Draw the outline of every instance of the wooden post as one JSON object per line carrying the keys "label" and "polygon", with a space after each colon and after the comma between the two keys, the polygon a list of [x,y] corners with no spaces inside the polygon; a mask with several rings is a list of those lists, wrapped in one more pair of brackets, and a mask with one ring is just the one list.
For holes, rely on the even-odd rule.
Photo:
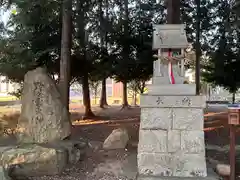
{"label": "wooden post", "polygon": [[236,144],[235,139],[235,125],[230,124],[230,180],[235,180],[235,157],[236,159],[235,155],[236,157],[235,142]]}
{"label": "wooden post", "polygon": [[235,158],[236,154],[235,146],[236,140],[235,133],[236,135],[236,125],[239,125],[240,123],[240,111],[239,107],[235,107],[233,108],[229,108],[228,115],[228,122],[230,129],[230,150],[229,154],[230,166],[230,180],[235,180],[235,168],[236,162]]}

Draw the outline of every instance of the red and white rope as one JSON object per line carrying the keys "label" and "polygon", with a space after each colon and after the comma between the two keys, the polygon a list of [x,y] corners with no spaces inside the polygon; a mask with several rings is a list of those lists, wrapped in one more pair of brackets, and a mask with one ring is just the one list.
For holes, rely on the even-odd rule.
{"label": "red and white rope", "polygon": [[169,58],[168,67],[168,72],[169,80],[171,84],[175,84],[175,79],[173,71],[171,57],[172,59],[172,54],[170,50],[168,52],[168,60]]}

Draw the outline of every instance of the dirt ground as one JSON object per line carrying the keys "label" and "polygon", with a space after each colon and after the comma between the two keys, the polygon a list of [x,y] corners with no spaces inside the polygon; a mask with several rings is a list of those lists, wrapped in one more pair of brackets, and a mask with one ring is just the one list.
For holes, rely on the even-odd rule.
{"label": "dirt ground", "polygon": [[[82,161],[75,165],[66,169],[66,170],[61,176],[33,178],[33,180],[69,180],[73,179],[86,180],[131,180],[135,178],[137,170],[136,167],[136,160],[140,114],[140,108],[134,108],[122,110],[119,107],[113,107],[105,109],[101,109],[96,107],[92,108],[97,117],[95,120],[81,120],[83,115],[83,107],[71,104],[70,108],[72,112],[73,125],[72,136],[77,139],[82,138],[89,140],[89,146],[86,155]],[[224,163],[228,164],[229,144],[229,132],[227,122],[227,113],[213,113],[209,112],[205,114],[205,135],[207,155],[207,159],[214,164],[220,163]],[[120,127],[125,127],[128,131],[130,136],[130,140],[125,150],[104,151],[101,147],[103,142],[113,129],[119,128]],[[237,169],[239,175],[240,173],[240,147],[237,146]],[[239,131],[237,131],[237,145],[240,145]]]}

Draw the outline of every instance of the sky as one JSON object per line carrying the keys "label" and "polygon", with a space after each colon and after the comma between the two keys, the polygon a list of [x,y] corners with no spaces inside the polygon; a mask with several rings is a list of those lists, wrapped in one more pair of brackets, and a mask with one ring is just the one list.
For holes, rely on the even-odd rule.
{"label": "sky", "polygon": [[0,15],[1,13],[0,20],[4,22],[4,24],[6,24],[10,16],[11,12],[12,11],[8,11],[4,12],[4,11],[0,9]]}

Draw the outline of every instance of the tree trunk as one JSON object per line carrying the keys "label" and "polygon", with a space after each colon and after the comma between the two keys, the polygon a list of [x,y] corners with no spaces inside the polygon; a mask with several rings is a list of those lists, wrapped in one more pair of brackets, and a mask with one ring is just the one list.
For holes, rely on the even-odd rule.
{"label": "tree trunk", "polygon": [[[124,36],[123,53],[123,57],[125,62],[127,62],[129,58],[129,43],[128,45],[127,40],[129,37],[129,17],[128,4],[128,0],[124,0],[124,19],[123,24],[124,32]],[[123,96],[122,105],[122,109],[124,108],[128,108],[129,106],[127,96],[127,83],[126,79],[122,82],[123,84]]]}
{"label": "tree trunk", "polygon": [[122,99],[123,97],[122,102],[122,108],[128,108],[129,106],[127,96],[127,82],[123,82],[123,95]]}
{"label": "tree trunk", "polygon": [[86,48],[88,41],[88,35],[85,30],[86,21],[85,16],[86,11],[84,11],[84,2],[82,1],[76,1],[76,7],[77,15],[76,19],[77,25],[77,38],[79,45],[79,49],[80,47],[83,52],[83,58],[82,62],[83,68],[82,87],[83,95],[83,103],[85,108],[85,112],[83,118],[84,119],[95,117],[91,109],[90,93],[89,88],[89,84],[88,79],[89,81],[88,75],[89,69],[88,65],[87,52]]}
{"label": "tree trunk", "polygon": [[167,5],[166,3],[167,9],[167,23],[170,24],[180,24],[180,0],[168,0],[166,1]]}
{"label": "tree trunk", "polygon": [[96,87],[94,91],[95,101],[95,105],[97,105],[97,89]]}
{"label": "tree trunk", "polygon": [[[105,49],[104,48],[104,40],[105,42],[105,47],[107,50],[107,33],[104,29],[104,24],[102,24],[104,18],[103,15],[103,5],[101,0],[100,0],[99,11],[100,17],[99,15],[100,19],[100,42],[101,50]],[[106,79],[105,77],[102,81],[102,87],[100,101],[100,108],[105,108],[105,106],[108,106],[107,101],[106,84]],[[106,11],[107,21],[108,19],[108,0],[106,0],[106,9],[105,13]]]}
{"label": "tree trunk", "polygon": [[92,111],[91,108],[90,94],[89,87],[88,79],[88,75],[86,72],[82,79],[82,83],[83,95],[83,102],[85,109],[85,113],[83,119],[85,119],[95,117],[95,116]]}
{"label": "tree trunk", "polygon": [[143,94],[146,86],[146,82],[142,82],[140,90],[140,93]]}
{"label": "tree trunk", "polygon": [[100,108],[105,108],[103,107],[108,106],[107,100],[106,85],[106,81],[105,77],[102,81],[102,88],[101,93],[100,104]]}
{"label": "tree trunk", "polygon": [[195,0],[197,5],[197,12],[196,29],[196,58],[195,67],[196,65],[195,70],[195,75],[196,91],[196,95],[199,95],[200,93],[200,66],[201,50],[200,37],[201,31],[200,33],[201,28],[200,25],[201,27],[200,17],[201,19],[200,14],[201,16],[200,11],[200,0]]}
{"label": "tree trunk", "polygon": [[63,7],[62,26],[62,31],[61,50],[60,70],[60,76],[59,85],[63,103],[69,111],[69,94],[70,70],[71,51],[72,37],[72,0],[63,0]]}
{"label": "tree trunk", "polygon": [[235,95],[237,94],[233,93],[232,94],[232,104],[236,103],[235,102]]}
{"label": "tree trunk", "polygon": [[134,97],[133,96],[134,100],[133,98],[134,106],[137,106],[137,96],[136,98],[137,94],[135,91],[133,95]]}

